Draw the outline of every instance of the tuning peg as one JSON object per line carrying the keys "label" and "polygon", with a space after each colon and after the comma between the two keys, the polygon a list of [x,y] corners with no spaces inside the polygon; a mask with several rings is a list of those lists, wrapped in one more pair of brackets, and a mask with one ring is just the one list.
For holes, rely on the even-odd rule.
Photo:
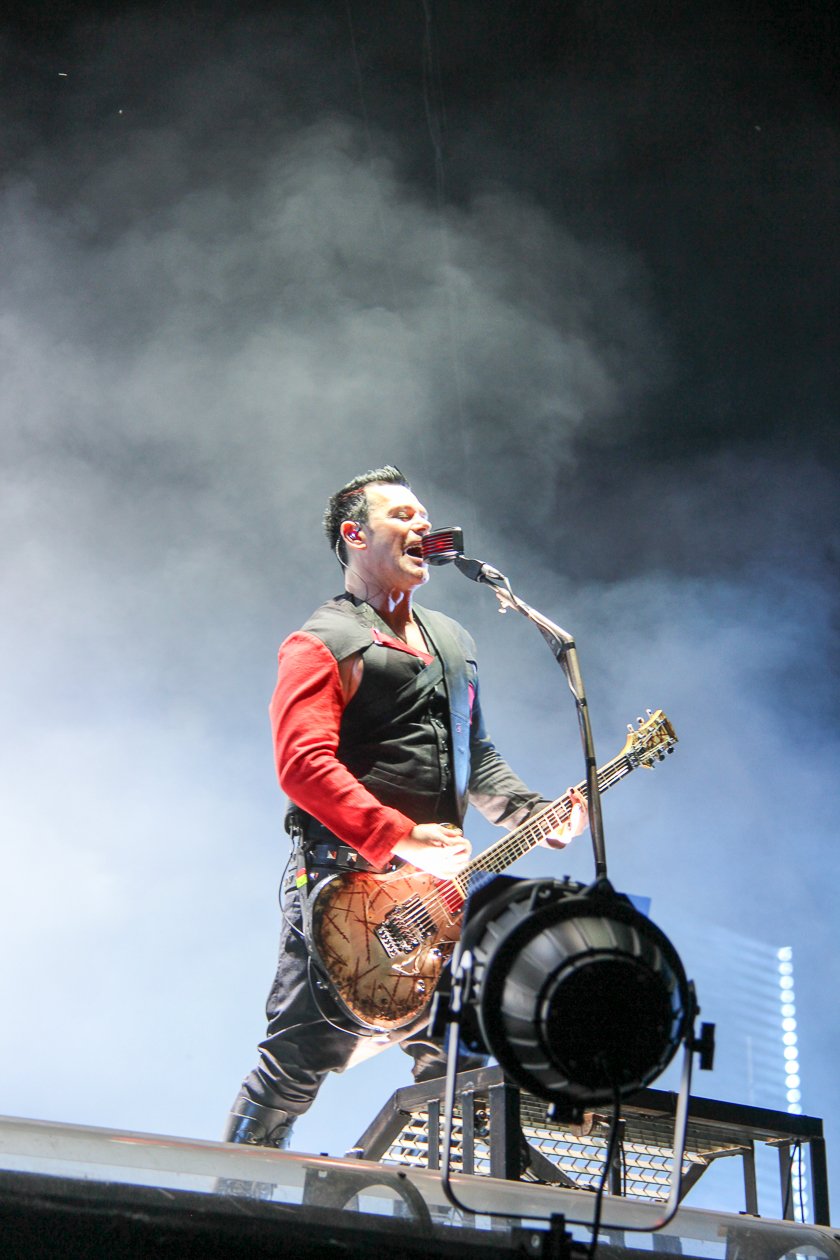
{"label": "tuning peg", "polygon": [[644,722],[642,717],[640,715],[637,719],[637,722],[639,727],[643,726]]}
{"label": "tuning peg", "polygon": [[628,723],[627,726],[627,731],[631,734],[635,734],[635,729],[632,724],[633,723]]}

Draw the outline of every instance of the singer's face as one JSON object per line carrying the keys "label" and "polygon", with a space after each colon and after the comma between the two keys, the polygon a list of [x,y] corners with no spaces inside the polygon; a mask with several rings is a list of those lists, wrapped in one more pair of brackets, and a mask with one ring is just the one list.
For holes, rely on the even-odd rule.
{"label": "singer's face", "polygon": [[366,545],[356,556],[360,573],[369,581],[375,582],[383,589],[410,591],[428,581],[428,568],[422,557],[421,540],[431,527],[425,508],[411,490],[402,486],[386,484],[369,486],[366,490],[369,511],[368,520],[361,530]]}

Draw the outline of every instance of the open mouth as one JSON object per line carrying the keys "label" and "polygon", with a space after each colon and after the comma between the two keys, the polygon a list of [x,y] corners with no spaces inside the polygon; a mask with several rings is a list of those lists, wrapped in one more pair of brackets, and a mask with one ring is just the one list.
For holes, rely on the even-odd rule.
{"label": "open mouth", "polygon": [[423,551],[422,546],[419,542],[408,545],[405,549],[405,554],[409,555],[416,559],[423,560]]}

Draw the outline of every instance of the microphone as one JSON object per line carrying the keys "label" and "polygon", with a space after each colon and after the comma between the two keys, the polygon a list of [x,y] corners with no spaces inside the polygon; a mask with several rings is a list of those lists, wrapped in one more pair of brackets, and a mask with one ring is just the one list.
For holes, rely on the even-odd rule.
{"label": "microphone", "polygon": [[448,527],[432,531],[423,537],[422,542],[423,559],[430,565],[441,565],[454,562],[459,571],[471,580],[494,586],[506,582],[505,576],[492,566],[464,555],[463,550],[463,531],[461,527]]}
{"label": "microphone", "polygon": [[432,565],[441,565],[455,561],[457,557],[463,555],[463,532],[461,527],[448,527],[431,531],[423,537],[421,542],[424,561]]}

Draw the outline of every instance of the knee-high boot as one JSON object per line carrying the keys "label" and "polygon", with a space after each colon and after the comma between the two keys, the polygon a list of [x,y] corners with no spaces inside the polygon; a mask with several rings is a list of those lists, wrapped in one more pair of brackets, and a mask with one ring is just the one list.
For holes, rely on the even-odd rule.
{"label": "knee-high boot", "polygon": [[280,1149],[288,1149],[293,1122],[293,1118],[285,1111],[266,1107],[247,1098],[244,1094],[240,1093],[232,1106],[225,1129],[222,1140],[235,1143],[243,1143]]}

